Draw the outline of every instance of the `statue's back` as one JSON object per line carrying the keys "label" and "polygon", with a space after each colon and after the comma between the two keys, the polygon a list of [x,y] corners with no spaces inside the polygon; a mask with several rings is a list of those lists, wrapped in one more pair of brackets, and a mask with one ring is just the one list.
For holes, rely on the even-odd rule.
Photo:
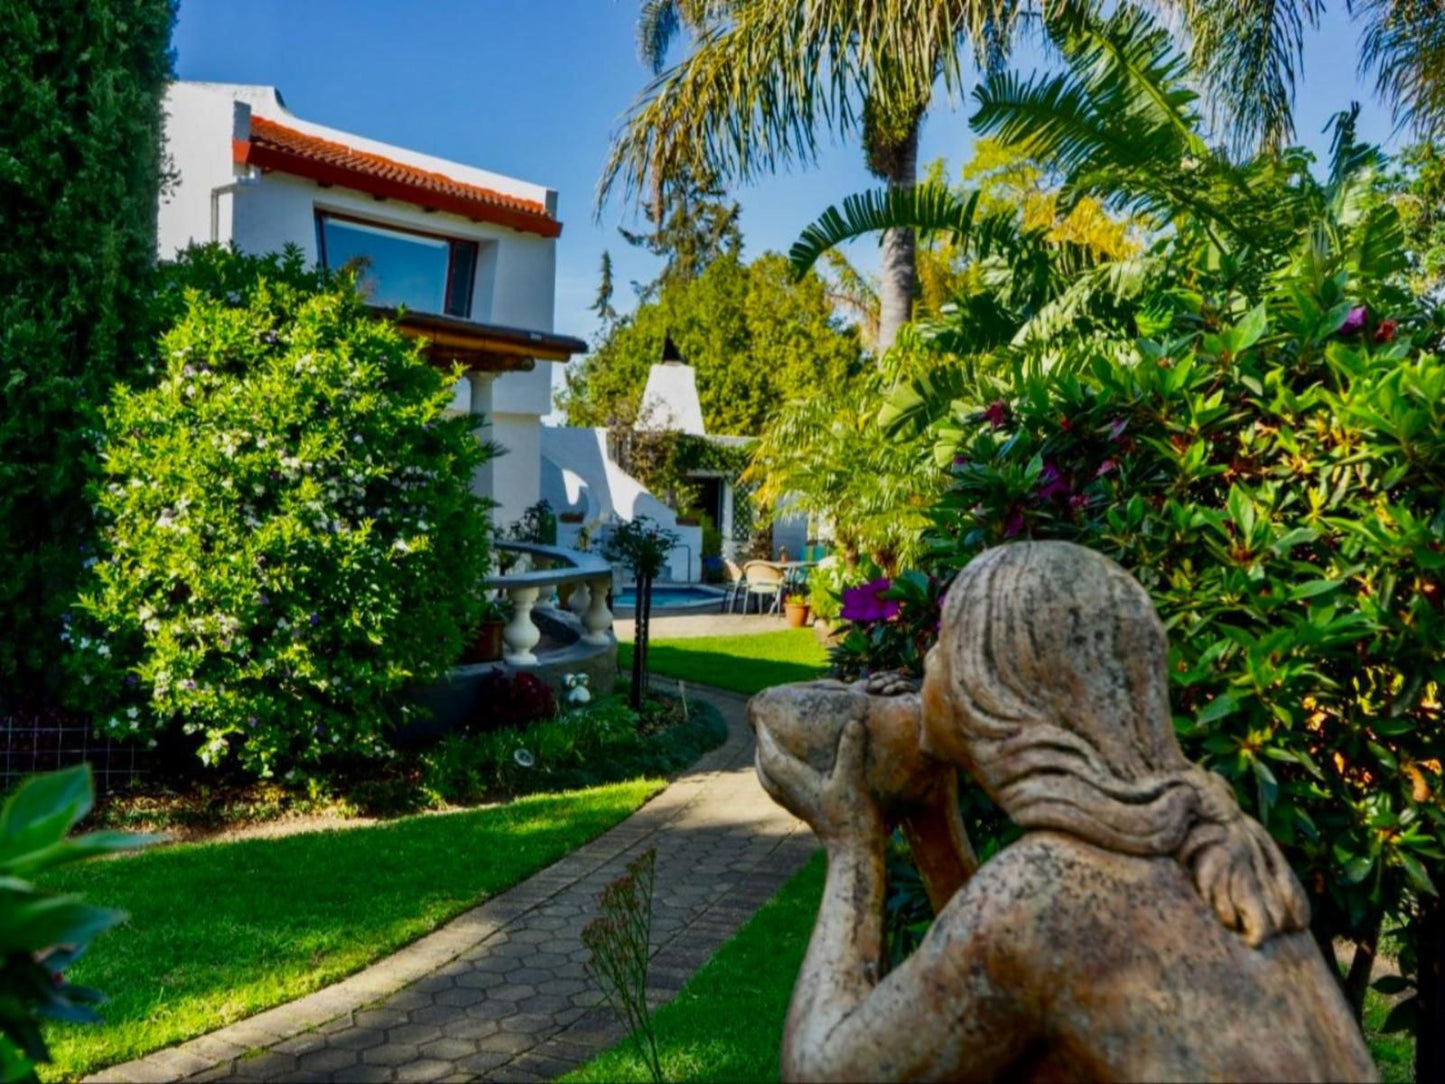
{"label": "statue's back", "polygon": [[1037,832],[1013,845],[987,864],[954,904],[965,908],[1008,899],[1007,912],[984,924],[992,937],[1011,936],[1012,947],[1005,958],[1016,971],[1011,980],[1032,986],[1043,1036],[1014,1076],[1037,1080],[1372,1080],[1378,1077],[1343,995],[1308,932],[1281,933],[1256,949],[1220,924],[1195,891],[1186,872],[1173,859],[1127,857],[1054,832]]}

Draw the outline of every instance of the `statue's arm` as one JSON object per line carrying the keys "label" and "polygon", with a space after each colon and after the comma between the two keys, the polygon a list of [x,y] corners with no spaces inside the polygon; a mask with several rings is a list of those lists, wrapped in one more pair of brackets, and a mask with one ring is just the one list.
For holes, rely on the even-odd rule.
{"label": "statue's arm", "polygon": [[833,772],[825,778],[779,751],[765,731],[759,731],[759,774],[767,789],[811,824],[828,850],[828,869],[823,900],[789,1011],[784,1040],[782,1071],[786,1081],[841,1080],[989,1079],[1014,1062],[1033,1036],[1012,992],[994,980],[1003,939],[988,937],[987,918],[960,893],[942,914],[916,954],[880,982],[883,938],[885,822],[875,803],[857,783],[867,736],[855,723],[844,731]]}

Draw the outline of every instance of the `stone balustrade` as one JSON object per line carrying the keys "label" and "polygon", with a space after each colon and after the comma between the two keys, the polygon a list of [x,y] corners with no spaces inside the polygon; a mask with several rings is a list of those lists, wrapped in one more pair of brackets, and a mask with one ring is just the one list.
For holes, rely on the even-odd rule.
{"label": "stone balustrade", "polygon": [[593,554],[547,545],[499,540],[494,544],[498,550],[522,555],[526,569],[493,576],[484,581],[484,587],[505,592],[512,605],[512,619],[503,631],[504,661],[513,666],[537,666],[538,658],[534,650],[542,635],[533,618],[532,611],[540,599],[549,598],[554,590],[563,598],[566,609],[578,617],[585,631],[581,638],[582,643],[603,647],[611,644],[613,616],[607,605],[607,596],[612,584],[612,567],[607,561]]}

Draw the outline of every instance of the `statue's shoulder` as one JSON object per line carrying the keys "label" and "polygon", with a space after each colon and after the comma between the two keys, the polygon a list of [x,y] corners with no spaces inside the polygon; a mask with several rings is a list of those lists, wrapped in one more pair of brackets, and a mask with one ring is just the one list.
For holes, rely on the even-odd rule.
{"label": "statue's shoulder", "polygon": [[1068,916],[1073,906],[1110,889],[1116,881],[1133,879],[1140,871],[1122,868],[1134,864],[1128,859],[1058,831],[1032,831],[1007,846],[985,862],[949,906],[971,916],[982,932],[988,930],[1042,928],[1072,921]]}

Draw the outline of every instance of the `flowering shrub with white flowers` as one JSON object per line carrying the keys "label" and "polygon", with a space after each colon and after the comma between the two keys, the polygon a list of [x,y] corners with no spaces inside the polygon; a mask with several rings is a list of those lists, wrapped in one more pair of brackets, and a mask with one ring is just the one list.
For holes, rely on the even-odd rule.
{"label": "flowering shrub with white flowers", "polygon": [[443,671],[455,658],[478,616],[490,544],[488,505],[469,490],[473,472],[495,449],[478,442],[467,419],[446,416],[453,381],[424,361],[416,344],[370,313],[349,280],[307,269],[298,252],[258,259],[212,247],[192,250],[171,268],[158,304],[171,318],[159,349],[161,372],[148,390],[117,389],[109,406],[97,505],[103,545],[69,627],[71,686],[101,732],[153,744],[180,741],[210,766],[231,760],[263,776],[338,754],[385,756],[384,729],[404,706],[404,690]]}

